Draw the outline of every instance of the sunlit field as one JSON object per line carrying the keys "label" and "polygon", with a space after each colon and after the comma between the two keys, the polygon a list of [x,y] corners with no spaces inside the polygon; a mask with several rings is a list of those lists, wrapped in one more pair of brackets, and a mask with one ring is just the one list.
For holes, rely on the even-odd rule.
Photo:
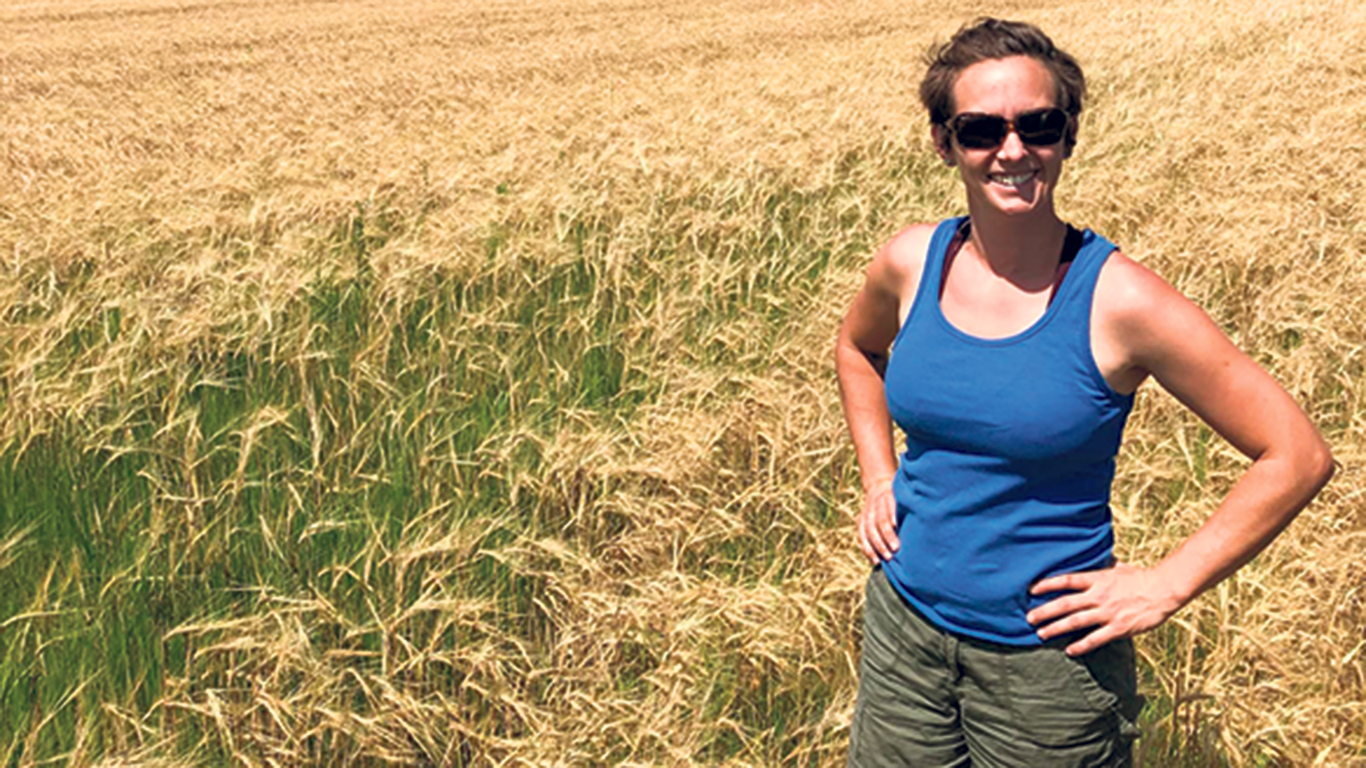
{"label": "sunlit field", "polygon": [[[839,411],[832,359],[834,332],[872,250],[902,227],[964,211],[957,178],[934,157],[915,95],[924,49],[979,13],[1033,20],[1083,61],[1093,92],[1059,200],[1065,217],[1106,235],[1187,293],[1296,396],[1331,441],[1340,469],[1324,493],[1265,554],[1140,642],[1144,766],[1366,766],[1366,64],[1366,4],[1333,0],[1024,2],[719,2],[344,0],[33,0],[0,9],[0,752],[3,765],[842,765],[853,706],[866,564],[854,543],[859,479]],[[1248,462],[1151,383],[1139,393],[1113,497],[1121,559],[1151,565],[1203,521]]]}

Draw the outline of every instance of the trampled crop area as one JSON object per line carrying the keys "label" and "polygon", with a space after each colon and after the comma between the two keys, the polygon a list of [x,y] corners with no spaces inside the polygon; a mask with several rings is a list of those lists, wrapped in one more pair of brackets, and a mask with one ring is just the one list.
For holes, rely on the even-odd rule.
{"label": "trampled crop area", "polygon": [[[842,765],[853,701],[865,565],[853,539],[859,480],[840,415],[831,355],[836,326],[874,247],[905,225],[961,212],[958,182],[934,157],[915,97],[922,50],[980,12],[1035,21],[1083,61],[1093,93],[1060,197],[1065,217],[1103,233],[1186,292],[1296,396],[1333,444],[1340,471],[1324,493],[1265,554],[1140,642],[1146,766],[1366,765],[1366,371],[1366,5],[1342,0],[985,2],[955,10],[937,2],[334,0],[36,0],[0,9],[0,755],[4,765],[594,765]],[[1203,521],[1248,462],[1151,383],[1142,389],[1120,461],[1114,504],[1122,559],[1152,564]]]}

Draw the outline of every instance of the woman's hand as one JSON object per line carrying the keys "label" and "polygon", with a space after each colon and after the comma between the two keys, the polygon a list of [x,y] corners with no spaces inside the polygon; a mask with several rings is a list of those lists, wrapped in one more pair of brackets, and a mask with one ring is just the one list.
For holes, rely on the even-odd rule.
{"label": "woman's hand", "polygon": [[1117,563],[1113,568],[1054,576],[1037,582],[1030,591],[1033,596],[1055,592],[1072,592],[1048,602],[1028,613],[1026,617],[1043,640],[1090,627],[1095,628],[1065,649],[1070,656],[1080,656],[1115,640],[1140,634],[1158,626],[1186,603],[1156,571]]}
{"label": "woman's hand", "polygon": [[889,560],[899,548],[899,539],[896,534],[896,503],[892,488],[893,479],[889,477],[872,483],[866,491],[862,510],[857,521],[859,541],[861,549],[872,564],[876,566],[881,561]]}

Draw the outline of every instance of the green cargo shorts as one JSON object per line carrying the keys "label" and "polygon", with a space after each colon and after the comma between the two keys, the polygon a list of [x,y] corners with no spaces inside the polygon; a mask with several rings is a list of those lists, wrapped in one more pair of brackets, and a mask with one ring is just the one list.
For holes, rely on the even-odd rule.
{"label": "green cargo shorts", "polygon": [[848,765],[863,768],[878,766],[955,767],[1132,766],[1132,743],[1139,733],[1135,722],[1144,702],[1137,693],[1134,650],[1131,640],[1115,641],[1080,658],[1067,657],[1060,641],[1033,648],[1007,646],[954,635],[935,627],[899,595],[880,568],[874,570],[867,584],[859,692],[852,725]]}

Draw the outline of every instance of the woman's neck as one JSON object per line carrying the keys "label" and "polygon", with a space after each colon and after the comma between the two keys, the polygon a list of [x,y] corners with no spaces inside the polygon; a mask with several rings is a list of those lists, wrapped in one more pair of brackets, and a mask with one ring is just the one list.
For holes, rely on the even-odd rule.
{"label": "woman's neck", "polygon": [[970,210],[971,230],[969,242],[974,253],[994,273],[1013,282],[1032,283],[1046,276],[1052,276],[1057,267],[1067,232],[1066,225],[1051,208],[1029,214],[1009,216],[994,210]]}

